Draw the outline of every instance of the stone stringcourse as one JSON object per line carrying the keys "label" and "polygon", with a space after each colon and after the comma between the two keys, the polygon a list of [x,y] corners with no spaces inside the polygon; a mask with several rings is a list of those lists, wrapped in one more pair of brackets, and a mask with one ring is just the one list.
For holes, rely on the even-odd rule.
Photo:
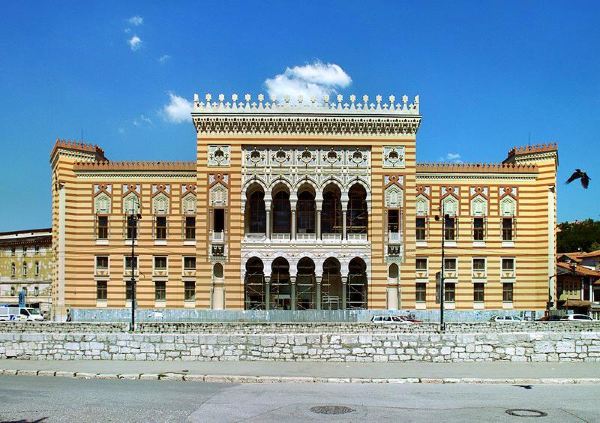
{"label": "stone stringcourse", "polygon": [[0,357],[29,360],[136,360],[231,361],[267,360],[284,361],[399,362],[408,361],[445,362],[490,361],[520,361],[547,362],[600,361],[600,324],[529,322],[524,324],[464,323],[448,324],[446,333],[438,333],[435,324],[383,326],[364,324],[244,324],[149,323],[139,325],[139,332],[128,333],[126,324],[21,324],[9,323],[0,325]]}

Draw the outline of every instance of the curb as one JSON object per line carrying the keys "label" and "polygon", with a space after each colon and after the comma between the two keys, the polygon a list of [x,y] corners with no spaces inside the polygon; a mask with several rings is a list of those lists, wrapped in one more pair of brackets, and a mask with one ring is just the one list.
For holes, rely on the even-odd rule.
{"label": "curb", "polygon": [[61,371],[0,369],[0,375],[15,376],[60,377],[81,379],[114,380],[140,380],[163,381],[179,381],[213,383],[233,383],[237,384],[258,383],[346,383],[365,384],[369,383],[408,384],[504,384],[513,385],[562,384],[600,384],[600,378],[473,378],[469,377],[455,378],[420,378],[416,377],[398,378],[345,378],[298,376],[259,376],[237,375],[209,375],[174,373],[163,373],[159,374],[145,373],[112,374],[104,373],[76,372]]}

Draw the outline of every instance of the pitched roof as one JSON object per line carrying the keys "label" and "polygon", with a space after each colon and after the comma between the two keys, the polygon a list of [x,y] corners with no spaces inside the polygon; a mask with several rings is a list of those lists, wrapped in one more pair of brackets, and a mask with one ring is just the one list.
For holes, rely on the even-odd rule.
{"label": "pitched roof", "polygon": [[568,271],[572,274],[583,276],[590,276],[597,279],[600,279],[600,271],[593,270],[586,267],[575,264],[571,264],[562,262],[558,262],[557,267]]}
{"label": "pitched roof", "polygon": [[579,254],[579,258],[599,257],[600,257],[600,250],[595,250],[595,251],[584,253]]}

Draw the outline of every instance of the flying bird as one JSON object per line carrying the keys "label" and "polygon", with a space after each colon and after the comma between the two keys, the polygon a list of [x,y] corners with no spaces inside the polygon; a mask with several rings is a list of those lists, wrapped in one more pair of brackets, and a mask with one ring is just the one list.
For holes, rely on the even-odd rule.
{"label": "flying bird", "polygon": [[588,174],[580,169],[576,169],[570,177],[566,182],[568,184],[574,181],[575,180],[580,179],[581,184],[584,189],[587,189],[590,181],[592,179],[587,175]]}

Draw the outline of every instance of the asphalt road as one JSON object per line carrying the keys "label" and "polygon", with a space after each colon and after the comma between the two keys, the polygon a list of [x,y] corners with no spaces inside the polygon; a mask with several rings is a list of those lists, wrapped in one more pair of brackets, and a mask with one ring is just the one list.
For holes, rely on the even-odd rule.
{"label": "asphalt road", "polygon": [[[212,422],[353,421],[404,422],[422,421],[457,422],[474,421],[497,422],[595,422],[600,421],[600,385],[536,385],[527,387],[502,385],[354,384],[212,384],[188,382],[107,380],[88,380],[60,378],[0,376],[0,422],[177,422],[181,421]],[[345,406],[354,411],[340,415],[314,413],[311,408],[324,405]],[[536,418],[511,416],[505,412],[509,409],[533,409],[546,413],[545,417]]]}

